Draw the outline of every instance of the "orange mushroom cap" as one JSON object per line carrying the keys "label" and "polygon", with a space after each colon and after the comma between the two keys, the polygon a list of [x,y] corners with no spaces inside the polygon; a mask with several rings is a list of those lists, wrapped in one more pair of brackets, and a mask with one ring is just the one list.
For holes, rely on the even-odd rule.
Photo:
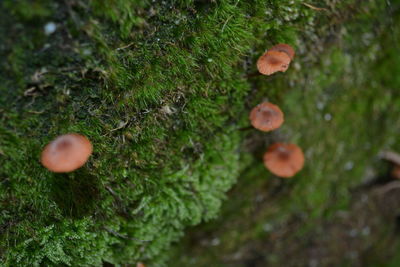
{"label": "orange mushroom cap", "polygon": [[277,176],[285,178],[288,178],[293,176],[303,168],[305,159],[301,148],[294,144],[275,143],[269,147],[267,151],[264,155],[264,164],[268,170]]}
{"label": "orange mushroom cap", "polygon": [[293,48],[290,45],[286,44],[278,44],[269,49],[271,50],[269,51],[278,51],[286,53],[290,58],[292,61],[295,55],[295,52]]}
{"label": "orange mushroom cap", "polygon": [[283,124],[284,120],[284,115],[279,107],[271,103],[267,102],[263,102],[252,109],[249,116],[252,126],[257,129],[266,132],[274,130],[278,128]]}
{"label": "orange mushroom cap", "polygon": [[264,75],[270,75],[274,73],[279,71],[284,72],[288,69],[291,59],[289,55],[287,53],[279,51],[269,50],[260,57],[257,62],[257,67],[259,72]]}
{"label": "orange mushroom cap", "polygon": [[42,165],[51,171],[59,173],[66,172],[70,172],[75,170],[79,168],[84,165],[87,161],[92,152],[93,148],[91,142],[84,136],[79,134],[73,133],[63,135],[59,136],[48,144],[44,148],[41,155],[41,161]]}

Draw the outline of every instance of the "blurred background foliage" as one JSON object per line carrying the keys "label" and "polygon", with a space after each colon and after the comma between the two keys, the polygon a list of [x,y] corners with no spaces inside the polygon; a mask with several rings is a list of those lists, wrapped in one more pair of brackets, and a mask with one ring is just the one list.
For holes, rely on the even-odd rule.
{"label": "blurred background foliage", "polygon": [[[294,0],[234,1],[190,0],[152,1],[128,0],[96,1],[3,0],[0,5],[0,83],[0,257],[4,266],[92,266],[132,264],[141,261],[151,266],[266,266],[396,265],[398,242],[396,235],[396,220],[400,210],[395,181],[388,179],[389,166],[378,158],[378,153],[385,149],[400,150],[398,142],[400,101],[399,14],[400,3],[396,0],[338,1],[331,0],[308,2]],[[53,174],[45,170],[38,161],[41,149],[50,139],[67,132],[79,132],[88,136],[94,145],[94,154],[85,167],[71,174]],[[299,143],[306,155],[306,168],[292,180],[282,180],[268,173],[262,165],[262,155],[268,145],[276,141]],[[292,44],[298,52],[288,71],[268,77],[256,74],[255,62],[265,49],[280,42]],[[266,134],[248,128],[248,111],[264,99],[279,105],[285,113],[286,123],[279,131]],[[185,227],[207,222],[186,231],[186,237],[181,239]],[[50,22],[56,26],[54,33],[45,29]],[[225,193],[233,186],[226,198]]]}

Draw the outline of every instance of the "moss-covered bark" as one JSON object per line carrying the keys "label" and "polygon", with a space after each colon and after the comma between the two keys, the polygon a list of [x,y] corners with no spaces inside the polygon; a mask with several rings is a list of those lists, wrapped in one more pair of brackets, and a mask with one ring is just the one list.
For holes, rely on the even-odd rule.
{"label": "moss-covered bark", "polygon": [[[281,103],[286,112],[286,121],[280,133],[265,140],[262,134],[253,132],[248,134],[243,145],[244,149],[253,153],[258,160],[243,171],[238,182],[230,193],[229,198],[217,220],[200,226],[190,231],[188,235],[180,244],[170,262],[171,266],[337,266],[399,266],[399,189],[400,183],[389,174],[393,167],[378,156],[381,151],[388,149],[399,151],[400,81],[397,74],[400,70],[399,44],[400,28],[400,2],[388,2],[374,1],[365,6],[356,5],[355,13],[335,25],[317,63],[310,63],[303,59],[302,64],[310,67],[296,72],[294,82],[286,84],[293,89],[286,92]],[[270,178],[261,165],[262,154],[270,142],[289,138],[306,147],[306,169],[290,181]]]}
{"label": "moss-covered bark", "polygon": [[[308,102],[301,106],[298,101],[311,92],[297,89],[298,82],[306,87],[304,73],[308,67],[318,69],[315,64],[324,47],[328,46],[329,35],[353,13],[378,12],[386,7],[384,1],[368,1],[360,12],[356,10],[357,3],[353,1],[338,3],[330,1],[318,3],[327,8],[319,10],[301,1],[284,0],[256,1],[141,1],[137,0],[91,1],[3,0],[0,4],[0,57],[4,59],[0,63],[0,254],[4,266],[100,266],[105,262],[117,264],[135,263],[140,260],[157,266],[164,264],[170,243],[181,238],[184,228],[215,217],[227,190],[233,185],[242,170],[258,161],[257,154],[240,148],[248,132],[238,130],[248,125],[247,114],[250,107],[265,97],[282,104],[288,90],[299,90],[283,104],[289,118],[288,139],[301,141],[305,147],[311,144],[299,134],[291,132],[309,124],[294,117],[299,108],[307,109]],[[56,136],[68,132],[78,132],[86,135],[94,144],[94,154],[84,168],[70,174],[52,174],[42,167],[38,160],[42,147]],[[280,41],[296,46],[300,60],[286,73],[269,78],[253,76],[256,58],[269,46]],[[298,202],[311,206],[317,206],[327,199],[321,193]],[[339,56],[332,69],[332,77],[339,77],[344,73],[339,68],[348,58]],[[300,200],[302,190],[315,190],[304,185],[305,179],[293,189]],[[335,79],[328,75],[313,74],[325,86]],[[50,22],[56,23],[56,32],[46,35],[43,27]],[[251,138],[256,146],[263,146],[265,134]],[[282,213],[283,218],[297,207],[293,206]],[[318,208],[311,216],[319,216],[324,209]],[[378,112],[386,104],[378,101]],[[344,191],[349,184],[343,183],[340,187]],[[321,183],[328,190],[330,185]]]}

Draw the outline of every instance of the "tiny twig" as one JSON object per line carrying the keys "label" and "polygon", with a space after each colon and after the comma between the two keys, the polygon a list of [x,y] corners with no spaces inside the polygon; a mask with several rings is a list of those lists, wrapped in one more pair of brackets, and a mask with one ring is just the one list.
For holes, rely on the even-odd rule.
{"label": "tiny twig", "polygon": [[124,128],[129,122],[129,120],[125,122],[121,122],[118,127],[110,130],[110,132],[111,132]]}
{"label": "tiny twig", "polygon": [[118,48],[116,49],[117,51],[122,50],[128,48],[136,43],[133,42],[129,44]]}
{"label": "tiny twig", "polygon": [[113,195],[116,199],[117,198],[118,201],[122,201],[121,200],[117,194],[111,187],[107,186],[105,186],[106,190],[110,192],[112,196]]}
{"label": "tiny twig", "polygon": [[390,183],[389,183],[385,185],[378,189],[377,189],[376,193],[384,195],[385,194],[394,189],[400,189],[400,181],[395,181]]}
{"label": "tiny twig", "polygon": [[301,3],[304,5],[314,10],[319,11],[324,11],[328,12],[329,10],[325,8],[322,8],[316,7],[310,4],[306,3]]}
{"label": "tiny twig", "polygon": [[383,151],[379,153],[380,158],[381,158],[388,161],[400,166],[400,154],[396,152],[388,150],[387,151]]}
{"label": "tiny twig", "polygon": [[[221,32],[224,32],[224,30],[226,26],[229,21],[234,15],[232,15],[228,17],[226,21],[225,21],[221,30]],[[237,6],[240,1],[241,0],[238,0],[234,6],[235,8]]]}
{"label": "tiny twig", "polygon": [[34,93],[34,90],[35,92],[37,88],[34,86],[32,87],[31,87],[24,91],[23,95],[26,96],[32,96],[36,95]]}
{"label": "tiny twig", "polygon": [[228,18],[223,25],[222,30],[221,28],[221,32],[224,32],[224,30],[226,26],[229,21],[233,16],[232,14],[229,18],[228,16]]}
{"label": "tiny twig", "polygon": [[30,110],[27,112],[34,114],[41,114],[45,112],[45,110],[39,111]]}

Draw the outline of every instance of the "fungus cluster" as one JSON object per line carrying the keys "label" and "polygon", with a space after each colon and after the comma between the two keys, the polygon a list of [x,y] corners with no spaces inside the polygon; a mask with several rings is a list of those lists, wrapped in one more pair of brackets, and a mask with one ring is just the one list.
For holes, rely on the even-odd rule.
{"label": "fungus cluster", "polygon": [[258,59],[257,63],[257,67],[259,72],[264,75],[271,75],[276,72],[285,72],[288,68],[295,55],[295,51],[290,45],[284,44],[279,44],[274,46],[268,50]]}
{"label": "fungus cluster", "polygon": [[93,148],[91,142],[84,136],[79,134],[73,133],[63,135],[59,136],[48,144],[44,148],[41,155],[41,161],[42,165],[48,169],[53,172],[61,173],[70,172],[75,170],[83,166],[87,161],[89,157],[92,153]]}
{"label": "fungus cluster", "polygon": [[[85,136],[75,133],[69,133],[58,137],[45,146],[41,155],[41,161],[42,165],[51,171],[60,173],[73,171],[81,167],[85,164],[92,153],[93,149],[91,142]],[[297,145],[277,143],[270,146],[264,156],[264,164],[271,172],[280,177],[291,177],[303,168],[304,162],[304,156],[302,151]],[[288,68],[295,55],[295,51],[290,45],[284,44],[279,44],[272,47],[259,58],[257,62],[257,67],[260,73],[266,75],[270,75],[278,71],[285,72]],[[277,129],[284,123],[284,115],[282,111],[278,106],[268,102],[263,102],[252,109],[249,116],[252,126],[257,129],[266,132],[272,131]]]}
{"label": "fungus cluster", "polygon": [[[305,159],[304,160],[304,155],[300,147],[294,144],[276,143],[271,145],[265,153],[263,159],[265,167],[278,177],[288,178],[293,176],[303,168]],[[279,44],[272,47],[259,58],[257,62],[257,67],[260,73],[266,75],[270,75],[278,71],[285,72],[288,68],[295,55],[295,51],[290,45],[284,44]],[[257,129],[266,132],[272,131],[278,129],[284,123],[284,115],[282,111],[278,106],[268,102],[263,102],[252,109],[249,116],[250,121],[252,126]]]}

